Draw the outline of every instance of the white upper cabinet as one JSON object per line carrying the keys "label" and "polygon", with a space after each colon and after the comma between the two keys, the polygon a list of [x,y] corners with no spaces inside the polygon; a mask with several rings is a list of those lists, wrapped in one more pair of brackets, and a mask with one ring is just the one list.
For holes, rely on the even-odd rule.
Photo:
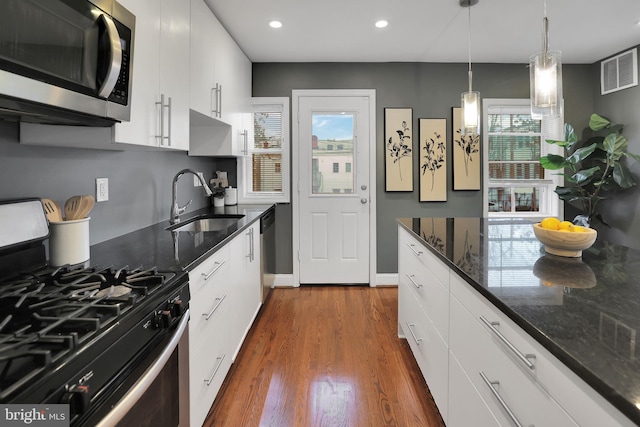
{"label": "white upper cabinet", "polygon": [[190,96],[191,120],[190,155],[225,156],[242,156],[246,154],[247,135],[246,116],[251,107],[251,62],[227,32],[203,0],[191,0],[191,75]]}
{"label": "white upper cabinet", "polygon": [[131,121],[115,125],[115,142],[173,149],[188,150],[188,143],[189,73],[184,71],[189,65],[190,3],[184,0],[163,0],[159,2],[151,0],[124,0],[123,5],[136,15],[136,25],[134,53]]}

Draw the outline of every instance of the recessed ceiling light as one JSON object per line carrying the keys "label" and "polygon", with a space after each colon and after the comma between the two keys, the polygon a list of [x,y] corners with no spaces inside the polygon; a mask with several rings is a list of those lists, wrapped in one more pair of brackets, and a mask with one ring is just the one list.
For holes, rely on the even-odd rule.
{"label": "recessed ceiling light", "polygon": [[378,28],[383,28],[387,26],[388,24],[389,23],[385,20],[380,20],[376,22],[375,25]]}
{"label": "recessed ceiling light", "polygon": [[282,22],[275,20],[269,22],[269,26],[273,28],[281,28],[282,26]]}

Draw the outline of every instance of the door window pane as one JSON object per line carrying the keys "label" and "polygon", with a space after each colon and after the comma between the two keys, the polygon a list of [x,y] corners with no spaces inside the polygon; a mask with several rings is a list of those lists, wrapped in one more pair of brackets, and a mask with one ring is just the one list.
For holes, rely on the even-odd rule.
{"label": "door window pane", "polygon": [[353,194],[355,174],[351,171],[354,164],[354,115],[349,113],[313,113],[312,118],[312,157],[311,161],[312,185],[312,194]]}

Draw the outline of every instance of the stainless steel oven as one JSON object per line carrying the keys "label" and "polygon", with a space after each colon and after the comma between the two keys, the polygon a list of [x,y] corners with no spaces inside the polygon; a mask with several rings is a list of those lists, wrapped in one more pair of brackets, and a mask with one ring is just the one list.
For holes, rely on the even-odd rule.
{"label": "stainless steel oven", "polygon": [[0,118],[42,123],[76,124],[98,126],[109,126],[118,121],[128,121],[130,117],[130,99],[135,23],[135,17],[115,0],[1,0],[0,5]]}
{"label": "stainless steel oven", "polygon": [[138,427],[145,426],[189,427],[189,398],[188,365],[189,355],[188,328],[189,314],[188,309],[173,335],[169,337],[150,354],[130,375],[131,380],[124,382],[120,389],[129,390],[120,398],[115,397],[104,403],[105,408],[111,408],[109,412],[103,417],[101,413],[96,413],[93,418],[86,421],[84,425],[101,427],[124,426]]}

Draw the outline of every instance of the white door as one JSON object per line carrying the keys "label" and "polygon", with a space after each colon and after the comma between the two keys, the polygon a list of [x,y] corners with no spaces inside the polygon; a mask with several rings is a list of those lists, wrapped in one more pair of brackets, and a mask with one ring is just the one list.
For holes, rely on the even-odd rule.
{"label": "white door", "polygon": [[370,164],[374,137],[370,121],[375,103],[371,96],[354,96],[340,95],[333,91],[324,96],[312,95],[293,97],[297,102],[297,140],[294,146],[294,160],[296,156],[298,188],[298,204],[292,209],[298,220],[293,222],[297,229],[293,236],[297,240],[299,284],[354,284],[371,283],[371,256],[376,252],[371,250],[370,240],[372,204],[370,198],[371,188]]}

